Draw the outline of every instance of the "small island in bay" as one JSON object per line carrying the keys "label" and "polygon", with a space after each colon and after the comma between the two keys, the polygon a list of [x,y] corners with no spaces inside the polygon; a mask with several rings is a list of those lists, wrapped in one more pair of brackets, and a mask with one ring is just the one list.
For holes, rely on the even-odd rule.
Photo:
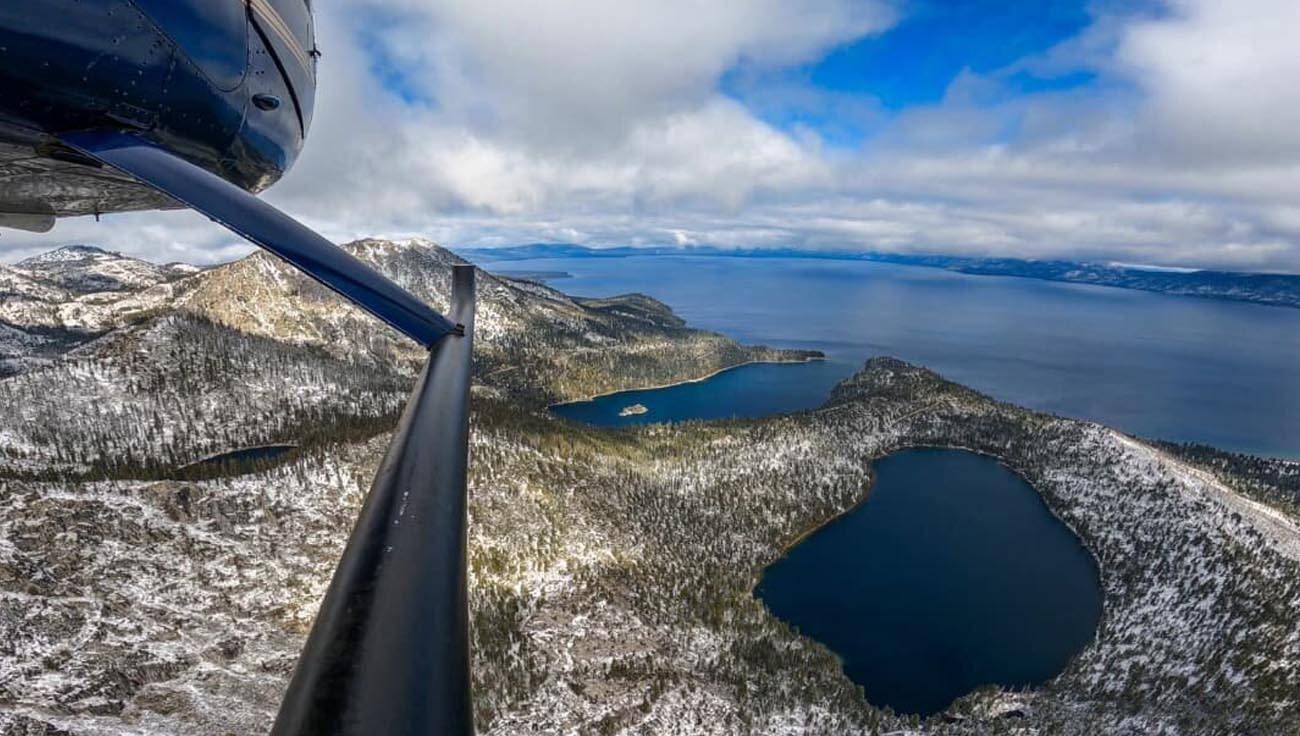
{"label": "small island in bay", "polygon": [[646,414],[650,411],[644,404],[636,403],[622,409],[619,413],[619,417],[628,417]]}

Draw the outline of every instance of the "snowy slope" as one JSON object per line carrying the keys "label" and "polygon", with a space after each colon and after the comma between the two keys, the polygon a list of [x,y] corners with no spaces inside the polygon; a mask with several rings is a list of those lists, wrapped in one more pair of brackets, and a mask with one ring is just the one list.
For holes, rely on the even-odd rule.
{"label": "snowy slope", "polygon": [[[1251,734],[1287,736],[1300,726],[1294,702],[1300,683],[1300,566],[1294,558],[1295,520],[1258,506],[1219,479],[1102,426],[1042,415],[1001,404],[898,361],[874,360],[822,410],[769,420],[573,433],[563,424],[487,398],[476,403],[470,495],[470,585],[477,727],[491,736],[539,733],[714,734]],[[0,724],[49,724],[75,734],[259,733],[267,729],[313,612],[387,438],[340,442],[262,474],[209,481],[7,482],[8,504],[0,508],[0,641]],[[980,691],[924,724],[876,709],[846,677],[832,654],[773,618],[750,593],[755,575],[797,537],[854,506],[866,491],[866,468],[874,458],[914,445],[962,446],[996,455],[1034,484],[1050,508],[1078,533],[1100,563],[1106,610],[1098,636],[1058,678],[1034,693]]]}
{"label": "snowy slope", "polygon": [[[277,259],[260,253],[224,266],[134,292],[101,292],[40,304],[50,318],[0,330],[0,371],[19,374],[0,385],[0,430],[21,453],[0,457],[0,472],[112,472],[177,465],[229,447],[302,439],[323,423],[372,422],[395,415],[426,352]],[[689,329],[662,304],[641,296],[585,303],[539,286],[527,289],[481,271],[478,276],[479,315],[476,339],[477,381],[492,391],[530,405],[626,387],[694,378],[754,358],[782,358],[784,353],[742,346],[721,336]],[[350,249],[436,305],[446,301],[454,255],[426,241],[393,242],[369,240],[348,245]],[[46,266],[79,262],[60,251]]]}
{"label": "snowy slope", "polygon": [[[1292,476],[1269,465],[1243,481],[1240,459],[1210,467],[1103,427],[1005,405],[897,360],[873,359],[819,410],[767,420],[577,431],[540,408],[551,398],[694,376],[750,356],[774,355],[687,328],[662,305],[643,297],[579,301],[549,289],[480,274],[483,317],[473,418],[470,549],[476,715],[481,733],[780,734],[1296,734],[1300,729],[1300,523],[1275,486]],[[266,732],[299,647],[402,402],[419,352],[272,258],[256,256],[143,290],[53,297],[57,320],[73,305],[102,309],[105,332],[75,345],[43,346],[38,328],[0,327],[0,358],[48,354],[0,387],[0,734],[218,734]],[[755,576],[797,538],[854,506],[866,492],[872,460],[911,446],[964,447],[995,456],[1025,477],[1100,562],[1105,613],[1096,639],[1056,678],[1034,693],[981,690],[924,724],[874,708],[828,651],[779,622],[750,594]],[[452,255],[426,242],[361,241],[348,247],[435,303],[444,300]],[[176,466],[218,450],[272,441],[297,441],[303,451],[269,471],[200,482],[170,481]],[[22,273],[17,290],[61,289]]]}
{"label": "snowy slope", "polygon": [[153,310],[164,309],[175,299],[176,283],[199,272],[195,267],[177,264],[161,266],[89,246],[68,246],[7,266],[0,266],[0,323],[16,330],[63,334],[57,344],[71,347],[92,336],[123,325]]}
{"label": "snowy slope", "polygon": [[64,247],[18,262],[12,269],[40,281],[57,286],[75,295],[114,291],[135,291],[182,278],[197,272],[197,267],[179,264],[159,265],[92,246],[75,245]]}

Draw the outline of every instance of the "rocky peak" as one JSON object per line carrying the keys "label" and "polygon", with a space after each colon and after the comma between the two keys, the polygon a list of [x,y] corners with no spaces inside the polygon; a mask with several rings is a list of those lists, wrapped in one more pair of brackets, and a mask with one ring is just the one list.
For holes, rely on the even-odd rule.
{"label": "rocky peak", "polygon": [[31,278],[65,290],[74,295],[80,295],[107,292],[132,292],[180,279],[194,272],[194,267],[182,266],[160,265],[89,245],[69,245],[18,262],[11,269]]}
{"label": "rocky peak", "polygon": [[128,258],[121,254],[90,245],[76,244],[61,247],[20,261],[15,265],[22,269],[40,269],[53,264],[63,264],[91,259],[121,259]]}
{"label": "rocky peak", "polygon": [[390,240],[374,238],[365,238],[341,245],[346,251],[384,270],[392,278],[400,282],[407,269],[432,269],[441,272],[452,266],[469,263],[451,251],[432,241],[422,238],[412,238],[400,240]]}

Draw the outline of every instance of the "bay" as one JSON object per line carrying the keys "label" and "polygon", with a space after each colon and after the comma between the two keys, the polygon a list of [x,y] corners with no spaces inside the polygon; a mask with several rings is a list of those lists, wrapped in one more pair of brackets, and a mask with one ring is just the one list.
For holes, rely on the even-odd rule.
{"label": "bay", "polygon": [[[879,263],[788,258],[743,258],[700,256],[641,256],[622,258],[573,258],[509,261],[508,270],[563,271],[573,276],[555,284],[575,296],[606,296],[640,291],[666,302],[692,326],[719,331],[743,342],[826,351],[829,360],[780,373],[782,384],[771,383],[776,374],[757,365],[718,375],[710,417],[760,415],[773,406],[783,412],[818,406],[835,382],[855,372],[869,356],[889,355],[929,367],[948,378],[1018,405],[1107,424],[1143,437],[1207,443],[1224,449],[1283,457],[1300,457],[1300,310],[1020,278],[966,275],[940,269]],[[633,393],[600,400],[613,416],[632,403],[650,404],[650,395]],[[653,408],[637,422],[705,416]],[[707,382],[685,390],[698,409],[711,385]],[[744,388],[746,375],[755,378],[751,389]]]}

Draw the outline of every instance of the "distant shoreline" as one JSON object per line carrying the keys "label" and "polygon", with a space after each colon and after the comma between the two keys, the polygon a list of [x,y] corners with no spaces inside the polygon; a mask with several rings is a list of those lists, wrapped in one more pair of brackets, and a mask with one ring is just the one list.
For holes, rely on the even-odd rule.
{"label": "distant shoreline", "polygon": [[787,360],[754,359],[721,368],[703,376],[656,385],[626,388],[594,394],[586,397],[555,402],[547,405],[546,409],[551,410],[557,407],[576,404],[589,403],[605,397],[631,392],[654,391],[695,383],[703,382],[723,373],[749,365],[764,364],[780,365],[785,364],[802,364],[827,360],[823,354],[822,356],[806,356],[800,359]]}
{"label": "distant shoreline", "polygon": [[973,276],[999,276],[1059,283],[1097,286],[1173,296],[1181,296],[1277,307],[1300,308],[1300,274],[1192,269],[1120,263],[995,257],[983,257],[843,251],[814,251],[789,248],[760,249],[746,248],[729,249],[708,246],[684,247],[629,247],[595,248],[566,244],[534,244],[486,249],[467,249],[463,252],[472,258],[499,264],[525,260],[570,259],[595,259],[660,256],[745,258],[760,259],[780,258],[877,263],[937,269]]}
{"label": "distant shoreline", "polygon": [[561,280],[574,278],[573,274],[566,271],[528,270],[522,270],[516,271],[505,270],[494,272],[495,275],[505,277],[510,279],[537,282],[544,284],[553,280]]}

